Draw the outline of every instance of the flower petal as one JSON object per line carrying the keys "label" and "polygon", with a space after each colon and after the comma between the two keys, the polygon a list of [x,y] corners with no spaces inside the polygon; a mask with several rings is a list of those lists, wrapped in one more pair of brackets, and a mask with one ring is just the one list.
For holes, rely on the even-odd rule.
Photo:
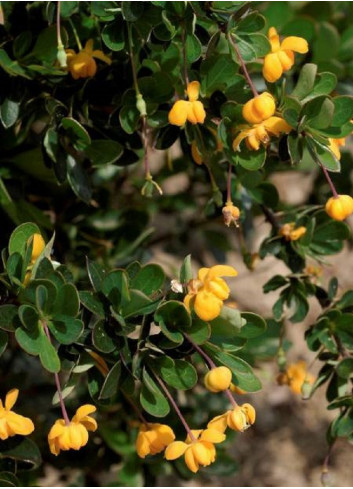
{"label": "flower petal", "polygon": [[177,441],[173,442],[166,448],[165,453],[165,458],[168,460],[174,460],[178,458],[183,455],[189,446],[185,443],[181,441]]}
{"label": "flower petal", "polygon": [[193,451],[191,446],[189,446],[185,453],[185,462],[188,468],[194,473],[198,472],[199,468],[199,465],[195,459]]}
{"label": "flower petal", "polygon": [[199,318],[205,321],[210,321],[214,319],[219,316],[223,303],[220,299],[210,292],[204,290],[197,293],[195,301],[194,306],[195,311]]}
{"label": "flower petal", "polygon": [[200,83],[197,81],[193,81],[189,83],[187,87],[187,95],[190,102],[196,101],[198,99],[199,95],[200,87]]}
{"label": "flower petal", "polygon": [[34,431],[34,425],[31,419],[20,415],[11,411],[7,413],[6,418],[7,423],[13,432],[16,434],[25,436],[28,435]]}
{"label": "flower petal", "polygon": [[174,103],[174,104],[172,108],[169,113],[168,117],[169,123],[178,126],[183,126],[186,122],[187,119],[190,102],[183,100],[179,100]]}
{"label": "flower petal", "polygon": [[288,134],[292,129],[292,127],[283,119],[280,117],[274,116],[272,117],[271,117],[267,120],[263,122],[263,124],[266,128],[266,130],[277,137],[282,133],[284,133]]}
{"label": "flower petal", "polygon": [[223,442],[226,438],[226,435],[218,430],[213,428],[208,428],[202,432],[201,437],[200,439],[211,443],[219,443]]}
{"label": "flower petal", "polygon": [[303,54],[307,53],[309,49],[308,44],[308,43],[304,38],[295,36],[289,36],[284,39],[281,44],[281,50],[290,50]]}
{"label": "flower petal", "polygon": [[276,29],[274,27],[270,27],[269,31],[268,32],[268,36],[271,46],[271,50],[274,52],[279,50],[280,48],[280,41],[279,36]]}
{"label": "flower petal", "polygon": [[293,66],[295,59],[293,51],[287,50],[282,50],[277,53],[277,54],[283,69],[283,71],[287,71],[288,70]]}
{"label": "flower petal", "polygon": [[228,412],[227,412],[223,414],[215,417],[208,423],[207,428],[209,429],[216,430],[222,433],[226,432],[227,426],[227,420]]}
{"label": "flower petal", "polygon": [[86,405],[80,406],[76,411],[76,413],[72,420],[75,422],[81,422],[79,421],[88,415],[96,411],[96,407],[94,405],[88,404]]}
{"label": "flower petal", "polygon": [[238,272],[232,267],[227,265],[216,265],[212,267],[211,267],[208,274],[208,279],[213,279],[214,277],[218,277],[229,276],[227,277],[237,276]]}
{"label": "flower petal", "polygon": [[11,409],[15,404],[17,400],[19,394],[19,390],[17,389],[11,389],[7,394],[5,400],[5,409],[8,411],[12,410]]}
{"label": "flower petal", "polygon": [[83,50],[84,51],[91,55],[93,51],[93,39],[89,39],[89,41],[88,39]]}
{"label": "flower petal", "polygon": [[103,53],[103,51],[99,50],[94,50],[92,53],[92,55],[93,57],[98,59],[110,65],[112,62],[111,58]]}
{"label": "flower petal", "polygon": [[271,83],[273,83],[279,79],[282,76],[283,70],[282,66],[278,57],[277,53],[272,53],[265,56],[263,70],[263,75],[266,80]]}

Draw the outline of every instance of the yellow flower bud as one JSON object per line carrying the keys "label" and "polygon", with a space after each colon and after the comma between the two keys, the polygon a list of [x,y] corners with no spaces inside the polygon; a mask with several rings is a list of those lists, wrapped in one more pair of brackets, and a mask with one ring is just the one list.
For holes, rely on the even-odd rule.
{"label": "yellow flower bud", "polygon": [[268,92],[264,92],[250,100],[244,105],[242,112],[244,119],[251,124],[255,124],[260,123],[265,120],[274,115],[276,108],[275,101],[272,95]]}
{"label": "yellow flower bud", "polygon": [[279,233],[279,235],[283,237],[288,241],[295,241],[301,238],[306,232],[306,227],[302,226],[295,228],[295,223],[286,223],[280,228]]}
{"label": "yellow flower bud", "polygon": [[141,117],[143,117],[147,116],[147,110],[146,103],[141,93],[140,93],[136,95],[136,106],[140,113]]}
{"label": "yellow flower bud", "polygon": [[214,368],[208,372],[205,376],[204,381],[206,388],[210,391],[215,393],[220,392],[229,388],[231,383],[232,377],[232,373],[228,367],[222,366]]}
{"label": "yellow flower bud", "polygon": [[38,258],[44,249],[45,247],[45,242],[41,234],[37,233],[34,234],[29,238],[28,243],[29,245],[32,239],[33,241],[33,246],[32,250],[31,263],[33,264]]}
{"label": "yellow flower bud", "polygon": [[59,46],[58,44],[57,58],[59,65],[62,68],[67,68],[67,55],[65,51],[64,47],[61,43]]}
{"label": "yellow flower bud", "polygon": [[353,213],[353,199],[348,195],[340,195],[337,197],[331,197],[327,202],[325,206],[325,210],[330,217],[336,220],[341,221],[348,217],[349,215]]}

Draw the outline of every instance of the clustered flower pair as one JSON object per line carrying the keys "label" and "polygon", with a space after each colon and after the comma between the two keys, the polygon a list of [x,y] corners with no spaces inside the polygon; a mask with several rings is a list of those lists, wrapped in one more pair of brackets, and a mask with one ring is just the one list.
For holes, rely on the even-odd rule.
{"label": "clustered flower pair", "polygon": [[[57,420],[49,432],[48,439],[50,450],[54,455],[58,455],[60,450],[79,449],[87,444],[88,440],[88,431],[96,431],[98,422],[88,415],[96,411],[95,405],[84,405],[77,409],[76,414],[68,424],[62,419]],[[5,405],[0,399],[0,440],[5,440],[16,435],[26,436],[31,434],[35,428],[31,419],[15,413],[12,409],[16,402],[19,394],[19,389],[12,389],[7,394],[5,400]]]}
{"label": "clustered flower pair", "polygon": [[290,365],[282,372],[277,376],[277,381],[279,385],[288,385],[292,392],[299,395],[303,393],[303,386],[307,385],[310,386],[313,384],[315,379],[313,375],[307,372],[306,361],[300,361]]}

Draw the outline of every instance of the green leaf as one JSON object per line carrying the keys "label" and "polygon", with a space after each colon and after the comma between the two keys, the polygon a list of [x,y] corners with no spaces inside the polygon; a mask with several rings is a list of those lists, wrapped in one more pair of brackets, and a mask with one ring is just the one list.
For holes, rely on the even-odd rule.
{"label": "green leaf", "polygon": [[211,333],[211,327],[209,323],[197,318],[193,318],[191,327],[188,331],[188,335],[195,344],[201,345],[206,342],[209,338]]}
{"label": "green leaf", "polygon": [[48,323],[48,327],[53,335],[59,343],[67,345],[73,343],[78,340],[82,333],[84,327],[83,323],[80,319],[76,319],[70,316],[62,314],[54,316]]}
{"label": "green leaf", "polygon": [[98,320],[95,324],[92,334],[92,341],[94,346],[100,351],[104,353],[110,353],[115,350],[116,346],[114,341],[112,337],[111,338],[111,333],[108,329],[108,324],[103,320]]}
{"label": "green leaf", "polygon": [[198,60],[200,57],[202,53],[202,46],[199,39],[194,35],[189,35],[186,37],[185,46],[186,56],[188,63],[192,63]]}
{"label": "green leaf", "polygon": [[54,306],[52,309],[52,315],[63,314],[74,317],[78,315],[79,311],[79,297],[78,292],[76,288],[73,284],[63,284],[58,290]]}
{"label": "green leaf", "polygon": [[79,2],[77,1],[64,1],[61,5],[60,14],[62,18],[68,18],[72,16],[77,10],[79,5]]}
{"label": "green leaf", "polygon": [[30,77],[25,70],[18,62],[11,59],[8,55],[5,50],[1,49],[0,50],[0,67],[4,69],[9,75],[14,76],[20,76],[24,78],[30,79]]}
{"label": "green leaf", "polygon": [[264,17],[257,12],[250,12],[249,14],[239,20],[236,27],[238,33],[239,32],[245,33],[247,34],[251,33],[255,33],[262,30],[265,26],[266,21]]}
{"label": "green leaf", "polygon": [[107,47],[113,51],[120,51],[125,48],[124,29],[124,25],[121,18],[118,18],[117,20],[105,26],[102,32],[102,39],[104,43]]}
{"label": "green leaf", "polygon": [[196,370],[188,361],[182,360],[177,359],[170,363],[166,362],[163,357],[161,360],[157,362],[158,366],[158,371],[165,382],[169,385],[177,389],[185,390],[192,389],[195,385],[198,379]]}
{"label": "green leaf", "polygon": [[336,368],[337,375],[342,378],[347,379],[351,378],[353,375],[353,358],[344,358],[344,359],[340,361]]}
{"label": "green leaf", "polygon": [[67,176],[71,187],[74,192],[81,200],[87,204],[90,204],[92,193],[90,182],[87,174],[82,167],[71,155],[67,155]]}
{"label": "green leaf", "polygon": [[[56,61],[57,51],[57,33],[56,24],[46,28],[41,31],[37,39],[33,49],[29,55],[30,57],[34,58],[39,61],[46,66],[51,65]],[[68,37],[66,32],[64,28],[61,28],[61,36],[63,44],[66,45]],[[61,72],[62,76],[66,73]]]}
{"label": "green leaf", "polygon": [[90,311],[94,314],[99,315],[97,316],[103,317],[105,316],[105,312],[103,304],[100,301],[92,292],[88,291],[80,291],[79,294],[80,300],[83,305]]}
{"label": "green leaf", "polygon": [[125,271],[120,269],[116,269],[118,270],[113,270],[106,275],[102,283],[102,289],[103,294],[107,297],[114,307],[116,311],[122,306],[130,302],[130,295],[128,287],[128,279]]}
{"label": "green leaf", "polygon": [[339,172],[341,168],[340,162],[329,148],[321,143],[315,139],[307,137],[306,139],[307,145],[311,155],[312,155],[313,159],[316,164],[320,162],[324,167],[333,172]]}
{"label": "green leaf", "polygon": [[28,240],[33,234],[38,233],[40,234],[40,230],[36,224],[32,223],[23,223],[15,229],[12,233],[10,237],[9,244],[9,254],[17,252],[23,257],[24,257],[25,252]]}
{"label": "green leaf", "polygon": [[6,97],[0,107],[0,118],[3,125],[5,129],[9,128],[15,124],[19,116],[20,105],[19,102],[12,100]]}
{"label": "green leaf", "polygon": [[2,306],[0,306],[0,329],[4,329],[6,331],[15,331],[15,325],[14,321],[17,315],[17,306],[10,304],[6,304]]}
{"label": "green leaf", "polygon": [[26,469],[36,469],[41,465],[42,461],[40,451],[36,444],[31,440],[29,438],[16,436],[1,442],[0,459],[9,459],[14,461],[19,471]]}
{"label": "green leaf", "polygon": [[123,152],[123,148],[118,142],[111,140],[93,140],[84,152],[89,159],[94,167],[100,167],[105,165],[109,165],[115,163],[119,159]]}
{"label": "green leaf", "polygon": [[61,119],[61,125],[65,132],[67,136],[71,141],[74,147],[79,151],[85,150],[89,146],[91,145],[91,139],[88,133],[84,127],[80,123],[74,119],[70,117],[65,117]]}
{"label": "green leaf", "polygon": [[1,330],[0,331],[0,356],[3,354],[6,349],[8,342],[8,336],[6,332]]}
{"label": "green leaf", "polygon": [[238,69],[238,65],[233,61],[229,55],[223,54],[215,54],[203,61],[200,68],[201,82],[201,90],[206,96],[210,96],[214,91],[218,90],[222,91],[227,87],[232,85],[234,75]]}
{"label": "green leaf", "polygon": [[353,116],[353,97],[349,96],[338,96],[333,99],[334,109],[334,115],[332,121],[332,126],[341,126],[348,122],[350,122]]}
{"label": "green leaf", "polygon": [[322,96],[314,99],[308,102],[304,107],[302,111],[302,116],[306,117],[305,125],[315,129],[323,129],[327,128],[332,124],[335,108],[334,104],[331,99],[326,96]]}
{"label": "green leaf", "polygon": [[294,89],[291,94],[291,96],[299,98],[300,100],[305,98],[312,90],[314,87],[317,70],[317,64],[308,63],[303,66],[300,71],[298,81]]}
{"label": "green leaf", "polygon": [[169,413],[170,409],[169,404],[167,400],[164,396],[159,387],[154,380],[148,373],[145,368],[143,371],[142,383],[142,387],[140,395],[140,399],[141,405],[143,409],[153,416],[158,417],[165,417]]}
{"label": "green leaf", "polygon": [[56,351],[54,347],[46,336],[44,332],[45,331],[41,331],[41,343],[39,355],[41,363],[45,369],[52,373],[58,373],[61,367],[60,360]]}
{"label": "green leaf", "polygon": [[100,1],[92,1],[91,4],[91,8],[92,14],[100,18],[101,21],[109,21],[114,19],[114,15],[108,10],[112,9],[116,9],[117,5],[115,1],[104,1],[98,0]]}
{"label": "green leaf", "polygon": [[39,356],[43,367],[50,372],[55,373],[60,370],[60,361],[55,349],[47,337],[41,324],[37,322],[33,329],[29,330],[22,328],[16,329],[15,336],[19,344],[25,351],[31,355]]}
{"label": "green leaf", "polygon": [[144,10],[144,3],[142,2],[124,1],[121,5],[122,13],[123,16],[126,22],[134,22],[138,20],[142,15]]}
{"label": "green leaf", "polygon": [[181,267],[180,272],[180,280],[181,284],[187,284],[193,277],[192,267],[191,260],[191,254],[190,254],[185,257],[185,258]]}
{"label": "green leaf", "polygon": [[330,95],[336,86],[337,82],[337,77],[332,73],[328,72],[324,72],[317,75],[315,81],[314,86],[310,92],[302,100],[303,102],[307,102],[310,100],[322,95]]}
{"label": "green leaf", "polygon": [[159,265],[153,264],[149,264],[142,267],[130,282],[130,288],[138,290],[149,296],[159,291],[163,285],[165,280],[165,275],[163,269]]}
{"label": "green leaf", "polygon": [[30,305],[26,305],[24,304],[19,307],[18,311],[18,315],[21,322],[26,329],[31,330],[35,329],[37,327],[39,319],[39,315],[37,309],[34,307]]}
{"label": "green leaf", "polygon": [[247,321],[242,327],[240,331],[239,336],[249,339],[254,338],[262,334],[266,331],[266,323],[264,319],[260,316],[254,313],[248,312],[242,312],[241,317]]}
{"label": "green leaf", "polygon": [[166,336],[173,341],[179,342],[182,337],[181,333],[178,331],[188,331],[188,329],[191,325],[191,316],[182,302],[172,300],[163,303],[157,310],[154,317],[155,322],[159,325]]}
{"label": "green leaf", "polygon": [[92,286],[96,292],[98,292],[102,290],[102,284],[104,279],[106,275],[106,273],[102,266],[92,261],[87,258],[86,260],[87,264],[87,270],[90,282],[91,282]]}
{"label": "green leaf", "polygon": [[12,472],[8,472],[2,471],[4,472],[0,472],[0,486],[3,487],[20,487],[20,483],[16,476]]}
{"label": "green leaf", "polygon": [[241,329],[245,323],[242,319],[241,315],[238,309],[232,308],[227,306],[223,306],[220,315],[209,323],[211,323],[211,330],[212,336],[233,337],[239,335]]}
{"label": "green leaf", "polygon": [[105,379],[104,383],[99,395],[99,399],[108,399],[116,395],[121,374],[121,362],[119,359],[111,369],[107,375]]}
{"label": "green leaf", "polygon": [[229,353],[211,350],[207,345],[207,350],[210,355],[217,365],[224,365],[228,367],[232,371],[233,377],[232,381],[235,385],[244,390],[248,392],[255,392],[261,389],[261,384],[258,378],[254,374],[251,368],[244,360]]}
{"label": "green leaf", "polygon": [[263,167],[266,159],[266,150],[264,147],[260,147],[260,149],[256,151],[252,151],[245,147],[243,147],[241,151],[236,153],[236,161],[245,169],[250,171],[254,171],[258,170]]}

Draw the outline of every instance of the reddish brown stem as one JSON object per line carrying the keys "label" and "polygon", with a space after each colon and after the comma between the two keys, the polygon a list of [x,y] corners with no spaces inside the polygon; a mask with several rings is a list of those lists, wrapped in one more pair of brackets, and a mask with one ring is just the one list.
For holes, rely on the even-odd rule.
{"label": "reddish brown stem", "polygon": [[245,63],[243,59],[239,49],[231,34],[229,33],[227,37],[228,37],[228,39],[235,51],[239,60],[242,70],[247,81],[253,93],[254,97],[258,96],[258,93],[256,89],[250,76]]}
{"label": "reddish brown stem", "polygon": [[[63,416],[66,425],[70,425],[70,422],[66,409],[62,394],[62,390],[59,375],[56,373],[54,373],[54,376],[57,390],[59,398],[59,401]],[[44,321],[43,323],[43,327],[46,335],[49,341],[51,342],[51,338],[49,330],[47,325]]]}
{"label": "reddish brown stem", "polygon": [[329,174],[329,173],[325,167],[321,164],[320,165],[327,181],[333,194],[334,198],[338,198],[339,196],[333,183]]}

